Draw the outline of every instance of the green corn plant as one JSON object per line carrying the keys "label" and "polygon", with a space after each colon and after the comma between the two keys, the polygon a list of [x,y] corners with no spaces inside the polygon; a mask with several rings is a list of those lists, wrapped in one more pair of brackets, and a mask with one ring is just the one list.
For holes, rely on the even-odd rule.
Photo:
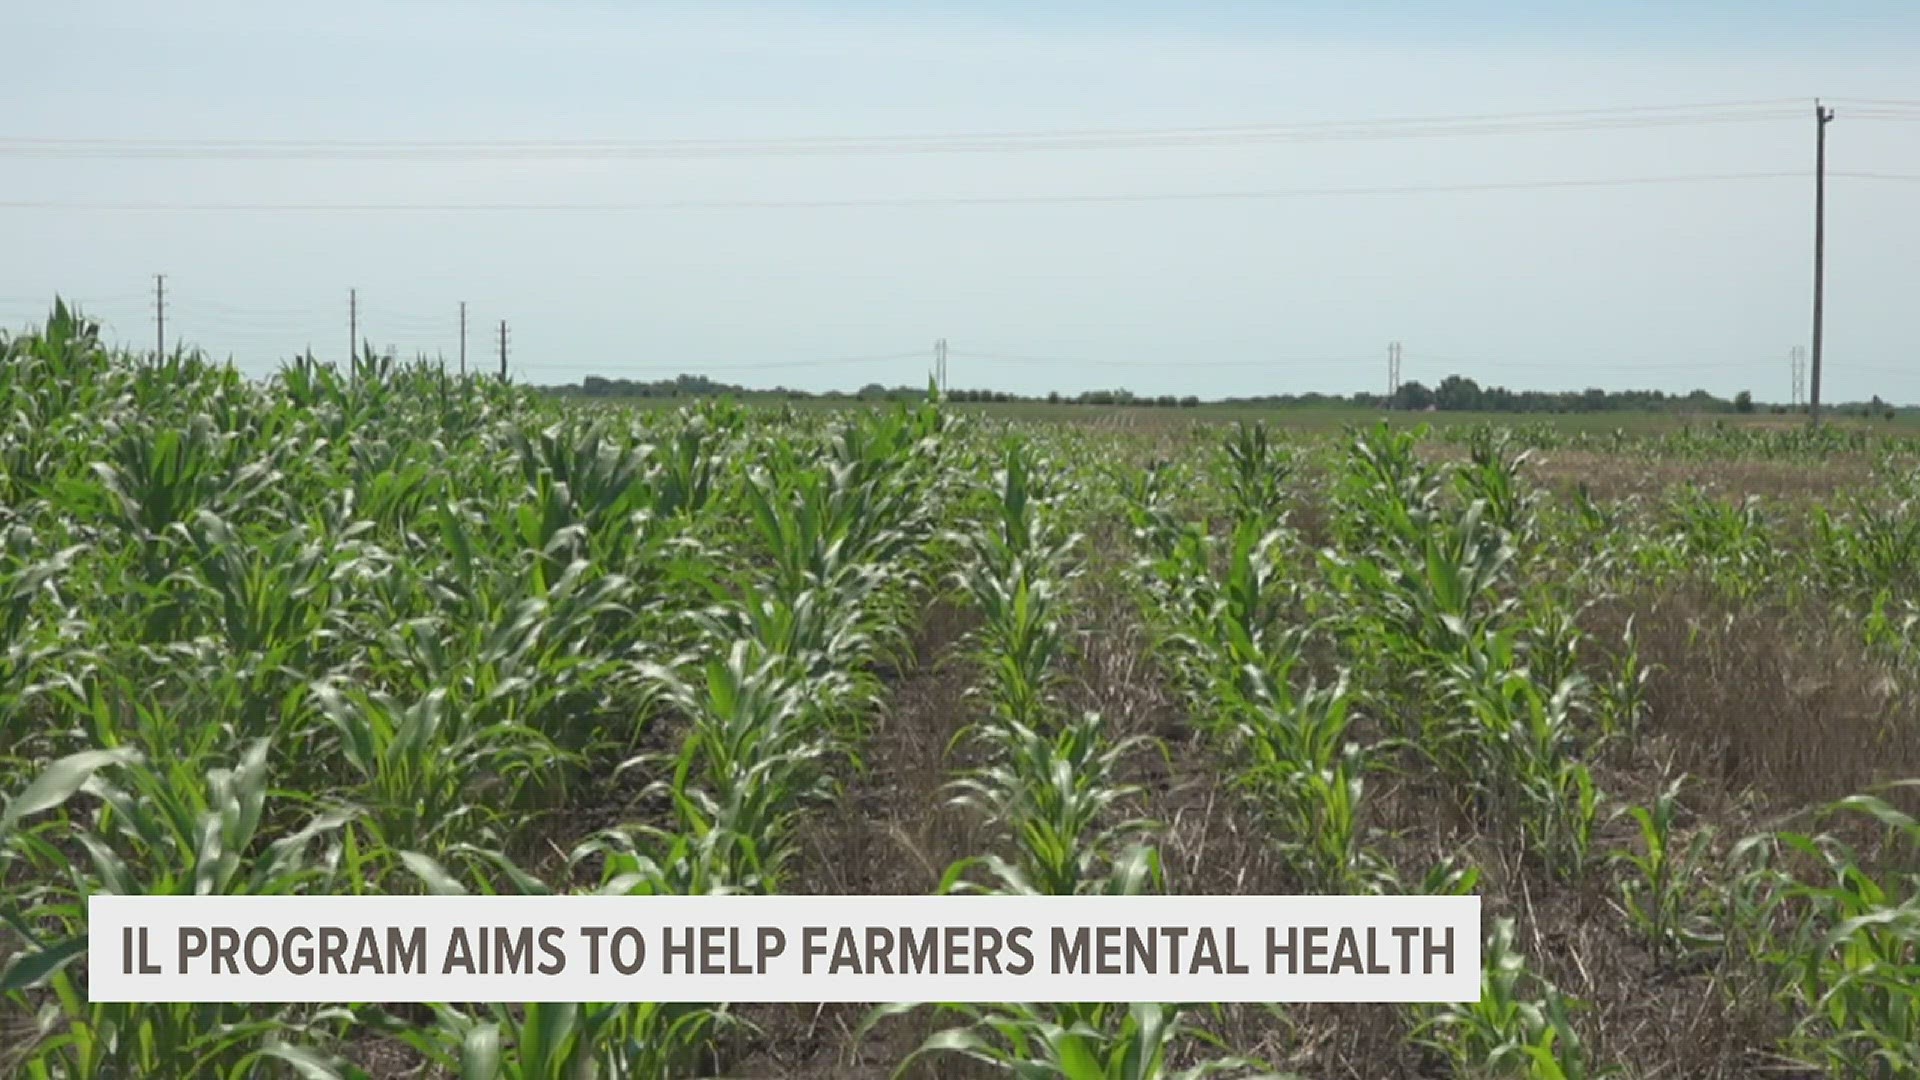
{"label": "green corn plant", "polygon": [[1430,1009],[1414,1030],[1414,1040],[1444,1056],[1457,1076],[1517,1077],[1527,1080],[1583,1080],[1620,1075],[1620,1069],[1598,1065],[1569,1019],[1575,1003],[1544,979],[1528,970],[1524,956],[1515,948],[1513,919],[1498,919],[1485,943],[1481,998],[1475,1003]]}
{"label": "green corn plant", "polygon": [[1598,725],[1598,741],[1623,740],[1630,744],[1638,740],[1642,723],[1650,708],[1647,696],[1647,686],[1654,669],[1641,661],[1633,620],[1629,618],[1623,631],[1610,673],[1592,683],[1594,712]]}
{"label": "green corn plant", "polygon": [[836,602],[826,594],[810,588],[791,598],[768,594],[749,597],[737,605],[719,605],[697,613],[694,620],[704,638],[711,642],[753,640],[784,660],[796,676],[813,679],[871,707],[879,691],[868,674],[869,666],[881,660],[901,661],[906,642],[896,623],[872,615],[861,603]]}
{"label": "green corn plant", "polygon": [[1589,681],[1583,670],[1580,652],[1588,637],[1578,624],[1576,613],[1546,590],[1539,590],[1526,597],[1516,610],[1522,614],[1522,620],[1516,628],[1515,659],[1524,665],[1534,682],[1547,686],[1572,685],[1584,695],[1589,691]]}
{"label": "green corn plant", "polygon": [[[1242,1056],[1223,1056],[1179,1069],[1169,1063],[1169,1054],[1184,1040],[1197,1039],[1217,1047],[1219,1042],[1185,1020],[1191,1006],[1164,1004],[1070,1006],[1055,1014],[1036,1006],[1012,1004],[986,1008],[950,1002],[937,1007],[970,1022],[934,1033],[900,1064],[894,1075],[903,1075],[923,1057],[939,1054],[960,1056],[1018,1080],[1198,1080],[1208,1076],[1281,1077],[1261,1063]],[[867,1018],[866,1027],[914,1006],[883,1006]]]}
{"label": "green corn plant", "polygon": [[101,342],[99,321],[86,317],[80,306],[56,295],[48,317],[35,331],[19,335],[0,333],[0,355],[6,362],[0,366],[6,373],[0,382],[8,397],[29,400],[34,407],[28,417],[29,422],[44,423],[60,416],[73,415],[96,403],[95,396],[125,378],[127,373]]}
{"label": "green corn plant", "polygon": [[529,1003],[517,1006],[491,1005],[471,1015],[443,1005],[435,1007],[436,1025],[425,1030],[413,1025],[389,1024],[396,1037],[458,1080],[627,1080],[675,1075],[705,1060],[726,1016],[707,1006],[649,1003]]}
{"label": "green corn plant", "polygon": [[[665,666],[649,666],[649,677],[660,685],[664,701],[679,712],[689,724],[669,777],[652,785],[671,799],[681,833],[703,840],[700,848],[716,860],[705,873],[717,884],[754,891],[776,892],[779,873],[794,854],[793,830],[804,807],[831,798],[830,756],[840,741],[808,688],[755,641],[735,641],[725,658],[707,662],[701,684],[687,683]],[[630,759],[623,768],[647,765],[651,758]]]}
{"label": "green corn plant", "polygon": [[15,524],[0,531],[0,748],[0,769],[41,735],[33,721],[32,703],[49,689],[48,673],[54,668],[57,656],[70,647],[81,626],[76,612],[66,611],[57,591],[60,579],[70,571],[79,547],[49,553],[39,550],[33,528]]}
{"label": "green corn plant", "polygon": [[[394,1016],[374,1017],[370,1026],[413,1048],[447,1075],[464,1080],[573,1080],[587,1077],[631,1080],[680,1074],[709,1057],[715,1040],[739,1024],[732,1015],[709,1005],[689,1003],[530,1003],[522,1005],[493,1004],[465,1010],[442,1004],[432,1006],[435,1022],[427,1026]],[[570,868],[589,862],[600,863],[600,882],[586,892],[606,896],[685,892],[659,866],[637,852],[630,836],[620,830],[611,830],[582,842],[569,856]],[[553,889],[496,850],[465,846],[454,850],[474,868],[476,880],[491,894],[490,868],[504,875],[519,895],[554,895]],[[402,853],[405,866],[434,895],[468,895],[468,888],[440,862],[420,852]]]}
{"label": "green corn plant", "polygon": [[1532,451],[1515,447],[1516,440],[1511,430],[1484,428],[1475,428],[1470,437],[1470,464],[1453,474],[1454,483],[1467,502],[1485,504],[1488,523],[1513,538],[1517,545],[1529,546],[1534,538],[1536,509],[1540,493],[1528,489],[1521,476],[1522,468],[1532,456]]}
{"label": "green corn plant", "polygon": [[1249,424],[1244,421],[1236,425],[1225,444],[1225,473],[1228,502],[1235,520],[1271,529],[1283,512],[1286,484],[1293,470],[1291,457],[1273,442],[1263,422]]}
{"label": "green corn plant", "polygon": [[[1406,693],[1421,693],[1418,684],[1432,667],[1443,667],[1468,651],[1473,643],[1499,632],[1519,603],[1501,592],[1511,576],[1516,550],[1505,535],[1484,521],[1484,504],[1475,502],[1456,515],[1431,516],[1418,538],[1401,541],[1393,549],[1378,549],[1355,554],[1338,551],[1322,552],[1321,563],[1335,594],[1345,602],[1340,620],[1351,657],[1371,667],[1387,667],[1402,674],[1385,677]],[[1416,714],[1422,726],[1430,728],[1434,713],[1424,707]]]}
{"label": "green corn plant", "polygon": [[1621,884],[1623,907],[1637,930],[1648,939],[1657,963],[1679,959],[1719,941],[1717,929],[1721,925],[1713,886],[1704,880],[1710,866],[1713,832],[1705,827],[1686,835],[1676,834],[1680,792],[1686,778],[1682,775],[1664,787],[1651,806],[1630,806],[1623,811],[1637,823],[1642,850],[1614,852],[1611,858],[1629,872]]}
{"label": "green corn plant", "polygon": [[1117,480],[1135,546],[1146,551],[1149,559],[1170,555],[1176,545],[1191,528],[1179,520],[1174,506],[1176,486],[1179,478],[1176,464],[1156,460],[1146,468],[1119,468]]}
{"label": "green corn plant", "polygon": [[1887,590],[1911,596],[1917,583],[1915,566],[1920,564],[1920,505],[1909,499],[1890,506],[1878,505],[1855,496],[1850,511],[1838,516],[1824,506],[1814,509],[1813,557],[1828,586],[1861,598]]}
{"label": "green corn plant", "polygon": [[516,431],[513,444],[525,483],[536,486],[545,475],[553,484],[565,486],[570,499],[592,529],[620,521],[649,503],[646,452],[612,431],[602,420],[575,427],[554,423],[536,434]]}
{"label": "green corn plant", "polygon": [[[36,883],[0,899],[0,919],[27,944],[0,973],[0,997],[42,1017],[17,1066],[22,1076],[100,1078],[161,1075],[248,1077],[265,1047],[331,1035],[341,1014],[239,1005],[90,1003],[69,964],[84,954],[86,898],[90,895],[271,895],[327,892],[342,884],[337,834],[352,812],[328,810],[268,844],[259,836],[267,801],[268,744],[262,739],[245,746],[235,767],[212,768],[200,779],[183,763],[155,770],[132,748],[83,751],[53,763],[0,810],[0,877]],[[89,820],[69,805],[80,795],[99,804]],[[330,844],[332,850],[315,858],[316,844]]]}
{"label": "green corn plant", "polygon": [[1664,542],[1646,546],[1638,556],[1649,569],[1709,574],[1717,587],[1738,598],[1750,597],[1778,564],[1778,547],[1772,526],[1758,499],[1750,496],[1737,502],[1715,498],[1697,486],[1689,485],[1670,498],[1666,511],[1669,524]]}
{"label": "green corn plant", "polygon": [[1051,489],[1050,463],[1040,460],[1026,443],[1015,440],[1006,445],[992,487],[983,493],[987,527],[953,534],[950,539],[960,547],[959,558],[962,564],[980,567],[996,580],[1011,580],[1014,562],[1049,567],[1067,576],[1069,556],[1082,537],[1061,527],[1057,510],[1062,498]]}
{"label": "green corn plant", "polygon": [[1363,792],[1372,757],[1388,746],[1363,747],[1348,738],[1353,699],[1344,682],[1331,689],[1294,689],[1291,676],[1314,626],[1288,620],[1302,606],[1296,585],[1281,570],[1281,531],[1265,531],[1259,522],[1244,520],[1234,529],[1223,575],[1214,578],[1204,538],[1192,533],[1166,543],[1162,558],[1144,564],[1148,582],[1158,581],[1159,618],[1199,722],[1240,765],[1235,778],[1257,812],[1272,823],[1279,849],[1305,881],[1337,891],[1372,891],[1391,881],[1390,869],[1365,846]]}
{"label": "green corn plant", "polygon": [[[705,508],[714,495],[716,478],[724,466],[717,444],[731,425],[728,418],[714,409],[689,417],[666,445],[654,449],[655,464],[649,479],[655,490],[654,512],[663,516],[695,514]],[[716,432],[716,418],[721,429]]]}
{"label": "green corn plant", "polygon": [[117,516],[117,522],[134,539],[154,543],[173,525],[187,522],[195,510],[211,504],[225,491],[229,477],[224,473],[220,435],[206,416],[199,416],[183,430],[134,430],[125,432],[115,445],[113,460],[97,464],[94,470]]}
{"label": "green corn plant", "polygon": [[[1820,877],[1796,880],[1784,889],[1785,897],[1804,911],[1784,943],[1767,957],[1786,982],[1783,995],[1799,1014],[1792,1041],[1802,1058],[1820,1063],[1835,1075],[1883,1078],[1909,1075],[1920,1066],[1920,873],[1910,869],[1920,846],[1920,823],[1878,795],[1855,795],[1824,808],[1821,817],[1842,816],[1874,822],[1883,830],[1881,858],[1873,859],[1832,834],[1781,833],[1778,841],[1801,856]],[[1920,786],[1920,781],[1908,781],[1894,788]]]}
{"label": "green corn plant", "polygon": [[1250,666],[1266,669],[1265,657],[1290,657],[1296,650],[1287,619],[1298,598],[1281,564],[1283,535],[1277,532],[1260,533],[1245,524],[1235,530],[1227,555],[1226,573],[1219,578],[1214,608],[1208,612],[1212,639],[1225,653],[1224,662],[1237,666]]}
{"label": "green corn plant", "polygon": [[985,624],[978,636],[983,657],[995,676],[986,692],[998,714],[1014,722],[1035,724],[1059,678],[1056,663],[1068,650],[1068,632],[1058,614],[1059,596],[1051,579],[1032,580],[1024,565],[1019,565],[1011,584],[977,573],[957,572],[984,616]]}
{"label": "green corn plant", "polygon": [[1149,744],[1142,736],[1109,743],[1099,714],[1087,713],[1063,723],[1049,735],[1011,720],[995,720],[975,727],[973,734],[989,762],[955,782],[954,804],[973,809],[1001,825],[1018,856],[1012,860],[991,854],[962,860],[947,871],[941,891],[983,891],[963,878],[975,866],[988,872],[994,892],[1044,895],[1135,894],[1160,883],[1158,856],[1143,840],[1159,828],[1154,821],[1115,814],[1139,789],[1113,779],[1122,760]]}
{"label": "green corn plant", "polygon": [[1336,537],[1342,550],[1360,552],[1378,548],[1391,552],[1405,550],[1418,543],[1438,508],[1445,480],[1441,473],[1420,460],[1415,446],[1428,432],[1424,426],[1397,432],[1383,421],[1371,429],[1350,432],[1333,493]]}
{"label": "green corn plant", "polygon": [[460,839],[490,834],[534,772],[563,765],[568,755],[537,730],[507,720],[476,723],[468,706],[439,688],[411,702],[381,691],[365,691],[322,681],[311,688],[313,703],[335,731],[338,752],[359,782],[351,792],[365,813],[359,824],[385,846],[404,844],[434,851]]}
{"label": "green corn plant", "polygon": [[1551,688],[1539,686],[1517,661],[1513,637],[1502,633],[1475,647],[1467,659],[1449,664],[1445,678],[1456,719],[1438,730],[1438,743],[1425,746],[1442,769],[1462,782],[1486,805],[1516,814],[1529,849],[1567,877],[1578,877],[1588,861],[1600,799],[1589,769],[1577,756],[1578,734],[1574,720],[1580,711],[1584,683],[1572,677]]}
{"label": "green corn plant", "polygon": [[335,576],[351,573],[350,558],[296,529],[267,538],[243,538],[211,511],[199,511],[189,532],[195,548],[193,580],[224,640],[225,654],[240,662],[222,665],[235,679],[240,733],[266,736],[292,751],[301,740],[289,721],[298,712],[284,708],[285,701],[314,672],[327,666],[341,617],[336,603]]}
{"label": "green corn plant", "polygon": [[1296,693],[1280,683],[1272,692],[1244,705],[1236,744],[1247,756],[1238,773],[1239,783],[1250,791],[1254,805],[1273,823],[1277,843],[1299,874],[1314,887],[1331,893],[1374,892],[1391,881],[1387,867],[1367,849],[1363,805],[1365,778],[1382,746],[1364,747],[1349,738],[1352,699],[1344,682],[1330,688],[1308,687]]}

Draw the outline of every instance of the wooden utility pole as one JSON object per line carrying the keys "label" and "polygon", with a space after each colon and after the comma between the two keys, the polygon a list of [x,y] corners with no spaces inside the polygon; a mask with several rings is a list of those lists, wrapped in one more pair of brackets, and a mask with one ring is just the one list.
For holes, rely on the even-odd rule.
{"label": "wooden utility pole", "polygon": [[1823,279],[1824,271],[1824,190],[1826,127],[1834,119],[1834,109],[1822,106],[1816,99],[1816,177],[1813,302],[1809,407],[1810,424],[1817,425],[1819,420],[1822,366]]}
{"label": "wooden utility pole", "polygon": [[156,362],[165,357],[164,317],[165,307],[164,274],[155,274],[156,284],[155,305],[156,321]]}
{"label": "wooden utility pole", "polygon": [[462,301],[460,305],[459,352],[459,375],[464,378],[466,374],[467,317],[466,302]]}
{"label": "wooden utility pole", "polygon": [[504,383],[507,379],[508,335],[508,324],[503,318],[499,325],[499,351],[500,379]]}
{"label": "wooden utility pole", "polygon": [[357,289],[350,289],[350,335],[348,359],[350,367],[358,356],[357,297]]}

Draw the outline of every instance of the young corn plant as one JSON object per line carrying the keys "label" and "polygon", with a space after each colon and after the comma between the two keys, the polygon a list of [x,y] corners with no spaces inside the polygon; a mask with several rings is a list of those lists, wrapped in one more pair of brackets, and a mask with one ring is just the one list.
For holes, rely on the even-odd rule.
{"label": "young corn plant", "polygon": [[1707,876],[1711,868],[1713,833],[1710,828],[1698,828],[1689,833],[1679,832],[1680,798],[1684,775],[1667,785],[1650,806],[1630,806],[1624,811],[1638,826],[1641,849],[1618,851],[1610,857],[1628,872],[1621,884],[1622,904],[1636,930],[1646,938],[1658,963],[1677,962],[1720,943],[1720,900]]}
{"label": "young corn plant", "polygon": [[707,1006],[652,1003],[530,1003],[515,1006],[490,1005],[470,1014],[445,1005],[434,1007],[436,1023],[430,1028],[391,1022],[392,1035],[457,1080],[636,1080],[685,1074],[707,1059],[724,1017]]}
{"label": "young corn plant", "polygon": [[71,647],[82,625],[74,612],[66,611],[57,591],[62,577],[71,571],[78,548],[49,553],[40,550],[33,527],[15,523],[0,530],[0,748],[0,776],[4,776],[10,760],[46,736],[34,721],[36,700],[45,696],[60,655]]}
{"label": "young corn plant", "polygon": [[1243,421],[1237,425],[1225,443],[1223,471],[1230,513],[1236,521],[1270,529],[1278,523],[1284,512],[1287,483],[1295,467],[1291,455],[1273,441],[1263,422],[1249,424]]}
{"label": "young corn plant", "polygon": [[[369,1026],[414,1049],[444,1074],[462,1080],[573,1080],[583,1077],[636,1079],[684,1074],[710,1059],[715,1038],[738,1025],[735,1017],[710,1005],[687,1003],[499,1003],[476,1007],[432,1006],[435,1022],[427,1025],[390,1015],[370,1018]],[[637,851],[624,830],[613,830],[583,842],[569,856],[570,869],[598,861],[600,881],[583,893],[600,896],[691,894],[712,891],[672,876]],[[554,890],[495,850],[468,847],[458,851],[486,893],[493,894],[491,868],[512,884],[516,895],[554,895]],[[402,860],[432,895],[468,895],[469,889],[440,862],[419,852],[404,852]],[[311,1074],[356,1080],[365,1074],[341,1062],[330,1062],[327,1071]]]}
{"label": "young corn plant", "polygon": [[[1021,895],[1139,894],[1161,884],[1157,851],[1146,841],[1160,826],[1149,819],[1123,816],[1125,805],[1139,790],[1114,779],[1122,760],[1149,745],[1143,736],[1109,743],[1099,714],[1085,713],[1046,734],[1009,719],[996,719],[976,729],[975,738],[988,762],[957,781],[954,802],[997,822],[1016,855],[1010,859],[993,853],[959,861],[946,872],[941,891],[978,891]],[[979,886],[964,877],[977,867],[987,873],[991,885]]]}
{"label": "young corn plant", "polygon": [[[1832,834],[1782,833],[1777,840],[1812,867],[1808,878],[1796,877],[1785,890],[1785,900],[1803,913],[1782,944],[1767,957],[1785,983],[1782,995],[1799,1016],[1790,1045],[1802,1059],[1820,1064],[1833,1076],[1888,1078],[1911,1075],[1920,1068],[1920,870],[1914,870],[1920,851],[1920,823],[1879,795],[1855,795],[1826,807],[1823,816],[1851,818],[1850,824],[1880,827],[1879,852],[1865,853]],[[1918,780],[1897,787],[1920,786]]]}
{"label": "young corn plant", "polygon": [[[286,1047],[333,1037],[345,1015],[338,1011],[218,1004],[91,1003],[71,964],[85,954],[88,895],[315,895],[348,888],[356,866],[342,866],[339,830],[352,816],[349,810],[324,811],[279,838],[263,844],[261,833],[267,802],[268,744],[263,740],[245,745],[233,767],[216,767],[199,778],[185,762],[155,769],[132,747],[83,751],[51,764],[0,809],[0,880],[29,882],[22,891],[0,895],[0,921],[26,944],[0,971],[0,996],[37,1018],[25,1045],[12,1051],[19,1076],[73,1078],[184,1075],[240,1078],[254,1075],[263,1060],[298,1053]],[[77,799],[97,804],[84,814]]]}
{"label": "young corn plant", "polygon": [[[660,686],[662,697],[689,724],[668,778],[652,785],[670,798],[679,830],[709,862],[699,878],[726,890],[776,892],[781,871],[794,855],[794,827],[805,808],[828,800],[833,792],[828,760],[838,740],[815,698],[779,657],[750,639],[735,642],[724,658],[707,661],[701,682],[689,683],[668,667],[651,668],[650,675]],[[626,767],[651,764],[651,758],[629,760]]]}
{"label": "young corn plant", "polygon": [[[971,1026],[946,1029],[928,1038],[894,1073],[897,1077],[930,1054],[956,1054],[1018,1080],[1201,1080],[1206,1077],[1262,1075],[1285,1080],[1250,1058],[1226,1055],[1183,1067],[1172,1063],[1190,1041],[1221,1049],[1219,1040],[1186,1020],[1194,1005],[1137,1003],[1128,1005],[1091,1005],[1049,1010],[1039,1006],[1014,1004],[988,1007],[950,1005],[942,1007],[972,1022]],[[909,1006],[889,1006],[877,1011],[868,1023],[906,1010]]]}
{"label": "young corn plant", "polygon": [[1536,513],[1541,493],[1528,487],[1522,477],[1522,468],[1532,456],[1532,450],[1517,448],[1515,435],[1506,429],[1476,428],[1471,434],[1469,462],[1453,474],[1454,484],[1466,502],[1484,504],[1489,523],[1511,537],[1522,548],[1531,547],[1536,535]]}
{"label": "young corn plant", "polygon": [[1455,1076],[1523,1078],[1527,1080],[1589,1080],[1622,1074],[1619,1068],[1599,1065],[1571,1022],[1571,1012],[1578,1004],[1527,967],[1524,956],[1515,948],[1513,919],[1498,919],[1485,943],[1481,998],[1475,1003],[1432,1008],[1414,1030],[1415,1041],[1441,1055]]}
{"label": "young corn plant", "polygon": [[376,849],[407,847],[435,853],[454,843],[498,836],[505,811],[514,806],[531,776],[564,763],[569,755],[536,729],[506,720],[476,724],[471,707],[439,688],[411,702],[389,694],[322,682],[311,688],[314,705],[336,733],[335,747],[358,781],[351,795],[364,812],[355,826],[367,832]]}
{"label": "young corn plant", "polygon": [[1391,871],[1367,846],[1364,806],[1365,779],[1381,746],[1365,747],[1350,738],[1352,700],[1344,682],[1327,689],[1309,686],[1297,693],[1281,683],[1235,711],[1242,717],[1235,744],[1247,755],[1237,780],[1252,796],[1254,806],[1273,824],[1276,843],[1301,878],[1313,888],[1330,893],[1371,893],[1391,884]]}
{"label": "young corn plant", "polygon": [[1430,747],[1442,769],[1465,785],[1484,809],[1517,820],[1527,851],[1537,853],[1551,868],[1569,878],[1577,878],[1588,864],[1600,800],[1589,767],[1577,757],[1578,734],[1576,726],[1584,684],[1571,676],[1550,688],[1540,686],[1517,660],[1513,636],[1505,633],[1493,636],[1447,667],[1445,683],[1454,708],[1438,747]]}

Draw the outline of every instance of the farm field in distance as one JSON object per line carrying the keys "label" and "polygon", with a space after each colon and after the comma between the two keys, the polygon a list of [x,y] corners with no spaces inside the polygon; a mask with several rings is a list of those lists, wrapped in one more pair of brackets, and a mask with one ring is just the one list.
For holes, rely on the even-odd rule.
{"label": "farm field in distance", "polygon": [[[1630,434],[1671,433],[1685,428],[1716,427],[1763,431],[1803,427],[1805,414],[1738,414],[1636,411],[1603,411],[1549,414],[1482,412],[1385,412],[1342,404],[1320,406],[1209,402],[1190,408],[1013,401],[991,403],[949,402],[948,409],[959,414],[999,420],[1029,420],[1138,429],[1180,428],[1199,423],[1259,422],[1293,431],[1336,434],[1347,427],[1385,422],[1398,428],[1424,425],[1436,430],[1487,424],[1520,429],[1548,429],[1561,434],[1609,435],[1617,430]],[[1840,429],[1892,435],[1920,435],[1920,413],[1900,410],[1891,418],[1862,418],[1849,411],[1827,410],[1822,421]],[[893,404],[876,400],[810,398],[791,401],[771,392],[740,396],[741,403],[798,411],[836,411]],[[671,411],[693,403],[686,398],[636,397],[612,399],[577,398],[594,406]]]}
{"label": "farm field in distance", "polygon": [[[1665,418],[1394,417],[1142,409],[1134,422],[1065,422],[1100,410],[906,404],[586,403],[370,358],[347,369],[296,363],[259,382],[185,352],[158,359],[115,352],[63,308],[38,330],[0,339],[0,1077],[117,1077],[962,1077],[1894,1077],[1920,1074],[1920,434],[1906,421],[1676,423]],[[86,894],[930,893],[944,886],[978,893],[1478,893],[1486,907],[1486,979],[1476,1006],[767,1005],[310,1006],[89,1003],[84,990]]]}

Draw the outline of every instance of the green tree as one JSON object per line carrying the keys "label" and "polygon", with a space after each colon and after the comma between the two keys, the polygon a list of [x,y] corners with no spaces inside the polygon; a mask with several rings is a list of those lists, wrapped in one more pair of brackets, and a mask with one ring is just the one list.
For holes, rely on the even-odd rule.
{"label": "green tree", "polygon": [[1456,374],[1447,376],[1435,389],[1433,403],[1440,411],[1477,411],[1483,407],[1481,389],[1475,381]]}

